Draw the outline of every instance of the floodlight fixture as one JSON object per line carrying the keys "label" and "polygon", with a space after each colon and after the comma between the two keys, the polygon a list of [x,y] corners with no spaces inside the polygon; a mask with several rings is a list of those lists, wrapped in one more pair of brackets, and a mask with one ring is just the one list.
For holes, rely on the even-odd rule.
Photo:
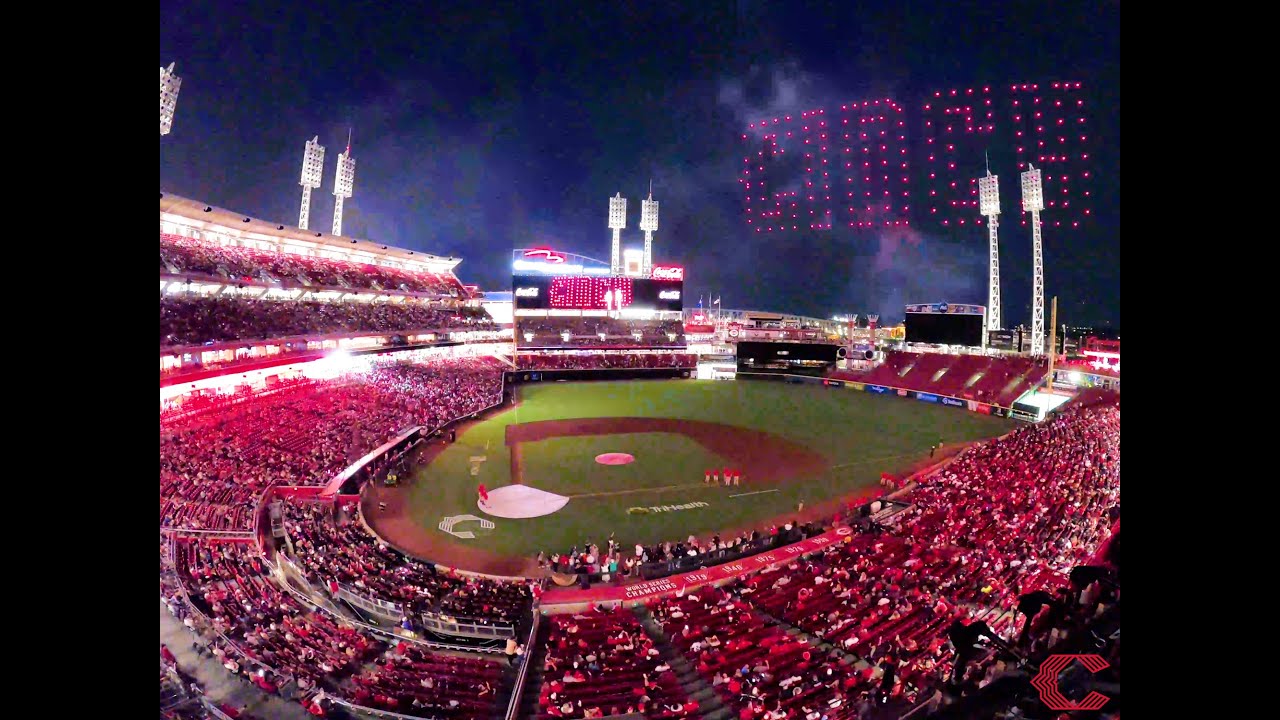
{"label": "floodlight fixture", "polygon": [[621,230],[626,227],[626,218],[627,201],[619,192],[609,200],[608,226],[612,233],[611,258],[611,274],[619,275],[622,271],[620,237]]}
{"label": "floodlight fixture", "polygon": [[654,200],[652,196],[652,184],[651,182],[649,195],[647,199],[642,200],[642,211],[640,223],[640,228],[643,232],[645,240],[642,273],[645,277],[651,276],[652,270],[652,256],[653,234],[658,229],[659,209],[659,202]]}
{"label": "floodlight fixture", "polygon": [[346,150],[338,156],[337,166],[335,175],[334,190],[335,202],[332,235],[341,236],[343,207],[344,199],[352,196],[356,161],[351,155],[350,134]]}
{"label": "floodlight fixture", "polygon": [[167,67],[160,67],[160,135],[164,136],[171,132],[177,100],[181,85],[182,79],[174,73],[176,62]]}
{"label": "floodlight fixture", "polygon": [[300,182],[302,189],[302,196],[298,228],[303,229],[308,229],[310,204],[312,190],[321,187],[325,149],[318,141],[318,135],[311,140],[306,142]]}
{"label": "floodlight fixture", "polygon": [[1043,254],[1040,213],[1045,207],[1044,203],[1041,174],[1040,170],[1029,164],[1029,170],[1022,173],[1021,177],[1023,210],[1032,214],[1033,256],[1033,305],[1032,310],[1031,355],[1037,357],[1043,355],[1045,351],[1044,286]]}
{"label": "floodlight fixture", "polygon": [[978,179],[980,206],[981,214],[987,217],[989,240],[989,274],[987,330],[999,330],[1001,326],[999,258],[998,232],[1000,208],[999,199],[998,176],[992,175],[988,168],[986,176]]}

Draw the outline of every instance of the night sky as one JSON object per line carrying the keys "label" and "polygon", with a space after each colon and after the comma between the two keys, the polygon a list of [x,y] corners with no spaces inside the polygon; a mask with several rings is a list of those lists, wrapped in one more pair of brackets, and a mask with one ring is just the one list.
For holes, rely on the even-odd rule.
{"label": "night sky", "polygon": [[[909,99],[946,87],[1068,80],[1084,82],[1095,144],[1093,221],[1075,230],[1045,228],[1046,293],[1059,296],[1059,323],[1119,325],[1119,3],[892,2],[886,3],[737,2],[605,3],[546,2],[430,4],[314,0],[306,3],[161,2],[160,65],[175,61],[183,82],[172,133],[160,140],[160,188],[273,222],[296,225],[303,143],[317,134],[326,148],[323,187],[312,196],[311,227],[327,231],[331,222],[334,163],[354,126],[355,190],[345,206],[343,234],[462,259],[458,276],[489,290],[510,290],[510,249],[540,245],[608,260],[607,198],[619,191],[630,200],[623,246],[642,246],[638,205],[651,180],[662,209],[654,260],[687,266],[686,305],[701,295],[719,294],[725,306],[815,315],[880,312],[883,322],[901,320],[905,302],[986,303],[986,229],[940,232],[916,225],[909,237],[835,228],[764,237],[746,225],[738,174],[743,159],[742,128],[766,115],[877,97]],[[1031,245],[1029,229],[1012,222],[1000,226],[1004,325],[1030,323]],[[997,166],[1006,214],[1017,204],[1017,172]]]}

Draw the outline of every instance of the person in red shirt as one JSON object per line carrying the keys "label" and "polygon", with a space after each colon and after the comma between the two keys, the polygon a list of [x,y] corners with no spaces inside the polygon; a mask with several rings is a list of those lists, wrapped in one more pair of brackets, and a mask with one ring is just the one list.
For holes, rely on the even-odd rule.
{"label": "person in red shirt", "polygon": [[483,507],[487,506],[489,498],[486,487],[484,483],[480,483],[478,486],[477,491],[479,498],[479,505]]}
{"label": "person in red shirt", "polygon": [[176,665],[176,658],[164,643],[160,645],[160,654],[163,661],[167,664],[172,665]]}

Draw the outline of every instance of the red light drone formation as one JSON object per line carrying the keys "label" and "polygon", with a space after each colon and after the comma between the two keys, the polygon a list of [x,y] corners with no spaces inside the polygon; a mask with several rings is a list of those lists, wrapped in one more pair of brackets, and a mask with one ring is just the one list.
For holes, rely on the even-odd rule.
{"label": "red light drone formation", "polygon": [[[861,101],[753,121],[741,136],[748,150],[739,176],[747,224],[760,233],[847,228],[881,228],[922,224],[927,227],[954,228],[985,223],[980,211],[977,179],[985,174],[988,149],[1013,158],[1018,167],[992,167],[993,174],[1015,177],[1032,163],[1043,170],[1047,227],[1077,228],[1091,217],[1092,146],[1082,82],[1054,82],[941,90],[930,93],[914,108],[906,108],[889,98]],[[1029,220],[1016,205],[1023,226]],[[912,197],[924,201],[914,208]]]}
{"label": "red light drone formation", "polygon": [[[740,181],[744,193],[747,221],[758,232],[831,229],[838,224],[850,227],[896,226],[908,224],[909,203],[908,178],[907,118],[903,108],[889,98],[845,104],[829,113],[824,108],[771,118],[751,124],[742,138],[753,152],[745,160]],[[775,172],[785,163],[791,172]]]}

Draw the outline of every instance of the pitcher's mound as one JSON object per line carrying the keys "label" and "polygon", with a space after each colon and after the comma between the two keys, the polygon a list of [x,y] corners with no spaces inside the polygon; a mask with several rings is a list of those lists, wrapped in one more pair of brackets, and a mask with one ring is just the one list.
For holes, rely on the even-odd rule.
{"label": "pitcher's mound", "polygon": [[517,519],[537,517],[551,514],[565,506],[570,498],[541,490],[525,485],[509,485],[488,491],[488,502],[478,505],[480,510],[492,516]]}
{"label": "pitcher's mound", "polygon": [[607,453],[596,456],[595,461],[600,464],[607,465],[623,465],[632,463],[635,459],[633,455],[625,453]]}

